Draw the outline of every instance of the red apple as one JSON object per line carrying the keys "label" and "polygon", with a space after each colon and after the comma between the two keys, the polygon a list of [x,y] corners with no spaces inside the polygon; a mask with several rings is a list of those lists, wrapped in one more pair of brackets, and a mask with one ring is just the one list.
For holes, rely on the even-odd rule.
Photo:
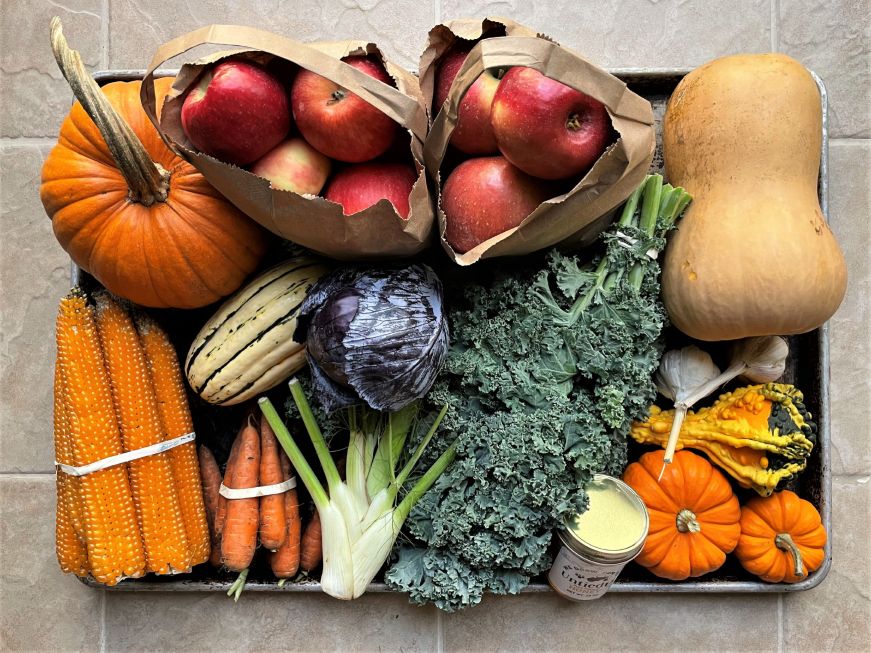
{"label": "red apple", "polygon": [[[381,155],[391,146],[399,126],[394,120],[355,94],[327,79],[308,70],[301,70],[294,80],[291,91],[292,111],[299,131],[307,141],[322,153],[334,159],[347,162],[364,162]],[[342,59],[345,63],[387,84],[394,85],[382,64],[369,57],[355,56]]]}
{"label": "red apple", "polygon": [[290,128],[290,109],[285,86],[268,71],[254,64],[238,60],[228,60],[220,63],[204,72],[197,83],[186,96],[181,111],[182,127],[188,139],[199,150],[220,160],[237,165],[246,165],[258,159],[284,139]]}
{"label": "red apple", "polygon": [[282,142],[253,164],[251,172],[269,180],[273,188],[291,191],[301,194],[317,195],[322,189],[331,169],[331,160],[315,149],[302,138],[296,137]]}
{"label": "red apple", "polygon": [[513,164],[528,174],[545,179],[561,179],[585,173],[605,151],[610,139],[610,120],[604,105],[588,96],[527,67],[513,67],[503,76],[493,101],[491,120],[500,151]]}
{"label": "red apple", "polygon": [[409,196],[418,175],[412,166],[401,163],[391,163],[378,161],[348,166],[334,175],[327,187],[324,196],[328,200],[342,204],[344,215],[351,215],[369,207],[384,199],[389,200],[400,216],[407,219],[410,211]]}
{"label": "red apple", "polygon": [[[485,70],[466,92],[458,106],[457,123],[452,133],[450,143],[465,154],[479,155],[496,154],[498,150],[496,139],[490,123],[491,105],[500,80],[490,72]],[[438,112],[446,100],[449,90],[471,47],[470,45],[452,50],[443,57],[436,73],[435,82],[434,113]]]}
{"label": "red apple", "polygon": [[551,185],[527,175],[500,156],[470,159],[460,164],[449,176],[443,187],[441,202],[446,221],[445,238],[456,252],[465,253],[481,243],[520,224],[537,206],[553,195]]}

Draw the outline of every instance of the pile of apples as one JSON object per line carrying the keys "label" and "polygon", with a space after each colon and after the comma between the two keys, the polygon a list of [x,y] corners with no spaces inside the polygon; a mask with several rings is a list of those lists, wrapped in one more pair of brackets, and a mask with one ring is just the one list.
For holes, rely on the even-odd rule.
{"label": "pile of apples", "polygon": [[[189,141],[199,150],[224,162],[249,169],[254,174],[269,180],[272,187],[305,195],[321,195],[328,200],[341,204],[345,215],[352,215],[386,198],[405,220],[409,212],[409,195],[418,176],[409,154],[403,162],[389,155],[400,132],[398,123],[354,93],[311,71],[299,70],[291,80],[282,80],[265,68],[249,61],[229,59],[205,70],[184,100],[181,113],[182,127]],[[366,56],[352,56],[342,59],[345,63],[389,85],[395,85],[381,62]]]}
{"label": "pile of apples", "polygon": [[[455,158],[463,159],[448,175],[442,190],[441,205],[446,221],[445,239],[457,253],[465,253],[479,244],[518,225],[541,203],[568,189],[565,182],[579,180],[595,163],[614,139],[609,116],[600,102],[529,67],[511,67],[499,78],[492,69],[485,71],[470,87],[459,104],[456,124],[450,139]],[[435,78],[434,113],[439,111],[447,98],[452,84],[474,43],[466,42],[449,50],[439,62]]]}

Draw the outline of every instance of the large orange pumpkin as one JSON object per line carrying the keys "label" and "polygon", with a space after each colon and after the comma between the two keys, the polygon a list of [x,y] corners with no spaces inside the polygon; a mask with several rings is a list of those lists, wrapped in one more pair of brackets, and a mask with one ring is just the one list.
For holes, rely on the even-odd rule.
{"label": "large orange pumpkin", "polygon": [[735,553],[744,568],[768,582],[796,583],[820,567],[824,559],[827,535],[819,514],[812,504],[790,491],[783,491],[767,497],[754,497],[741,508],[741,534]]}
{"label": "large orange pumpkin", "polygon": [[[62,124],[57,144],[49,154],[42,170],[41,198],[58,240],[74,261],[115,294],[150,307],[192,308],[207,305],[235,291],[257,266],[267,246],[263,231],[215,190],[198,171],[167,148],[140,105],[140,82],[115,82],[100,89],[84,69],[78,53],[68,48],[58,20],[52,21],[52,46],[59,65],[78,99]],[[156,96],[162,99],[169,90],[173,79],[165,78],[156,81]]]}
{"label": "large orange pumpkin", "polygon": [[662,473],[662,478],[657,480],[663,468],[664,450],[658,450],[643,454],[638,461],[629,465],[624,472],[623,480],[637,492],[647,507],[649,515],[649,532],[642,551],[634,560],[659,577],[676,580],[700,576],[715,570],[725,562],[726,554],[734,549],[741,533],[739,522],[740,506],[727,479],[704,458],[686,450],[676,451],[672,461]]}

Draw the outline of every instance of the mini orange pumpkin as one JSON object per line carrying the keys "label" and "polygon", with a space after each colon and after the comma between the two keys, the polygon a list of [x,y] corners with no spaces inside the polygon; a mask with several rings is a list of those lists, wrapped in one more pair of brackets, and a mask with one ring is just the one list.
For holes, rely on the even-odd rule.
{"label": "mini orange pumpkin", "polygon": [[727,479],[705,459],[687,450],[676,451],[671,464],[666,467],[660,480],[656,480],[663,468],[664,450],[658,450],[643,454],[638,461],[629,465],[624,472],[623,480],[639,494],[647,507],[650,519],[648,536],[641,552],[635,561],[658,576],[673,580],[682,580],[703,575],[719,568],[736,545],[740,534],[740,506]]}
{"label": "mini orange pumpkin", "polygon": [[[41,198],[58,240],[76,264],[93,276],[113,293],[150,307],[193,308],[210,304],[235,291],[258,264],[267,247],[263,230],[220,195],[197,170],[168,149],[140,106],[140,82],[115,82],[100,89],[84,69],[78,53],[69,49],[56,17],[51,28],[52,47],[60,68],[79,100],[62,123],[57,144],[47,157],[42,170]],[[161,100],[169,90],[173,79],[158,79],[155,91]]]}
{"label": "mini orange pumpkin", "polygon": [[768,582],[795,583],[819,568],[823,561],[827,535],[819,514],[812,504],[788,490],[765,497],[754,497],[742,507],[740,520],[741,534],[735,553],[744,568]]}

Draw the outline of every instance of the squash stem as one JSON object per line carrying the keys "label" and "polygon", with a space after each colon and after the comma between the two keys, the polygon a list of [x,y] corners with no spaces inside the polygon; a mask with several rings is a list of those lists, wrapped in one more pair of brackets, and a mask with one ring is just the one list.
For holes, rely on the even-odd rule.
{"label": "squash stem", "polygon": [[661,480],[667,465],[673,461],[676,446],[678,442],[682,424],[688,412],[688,405],[684,402],[677,402],[675,405],[675,412],[663,460],[663,465],[658,480]]}
{"label": "squash stem", "polygon": [[701,527],[697,520],[696,515],[691,510],[684,508],[678,512],[676,519],[676,526],[678,531],[682,533],[696,533],[701,531]]}
{"label": "squash stem", "polygon": [[805,576],[803,563],[800,551],[789,533],[778,533],[775,538],[775,545],[780,549],[788,552],[792,559],[794,567],[793,573],[796,577],[801,578]]}
{"label": "squash stem", "polygon": [[63,33],[61,21],[56,15],[51,21],[50,34],[52,51],[60,70],[83,108],[96,125],[129,187],[129,199],[149,207],[156,201],[167,201],[170,173],[154,162],[132,129],[120,116],[85,68],[79,53],[70,48]]}

